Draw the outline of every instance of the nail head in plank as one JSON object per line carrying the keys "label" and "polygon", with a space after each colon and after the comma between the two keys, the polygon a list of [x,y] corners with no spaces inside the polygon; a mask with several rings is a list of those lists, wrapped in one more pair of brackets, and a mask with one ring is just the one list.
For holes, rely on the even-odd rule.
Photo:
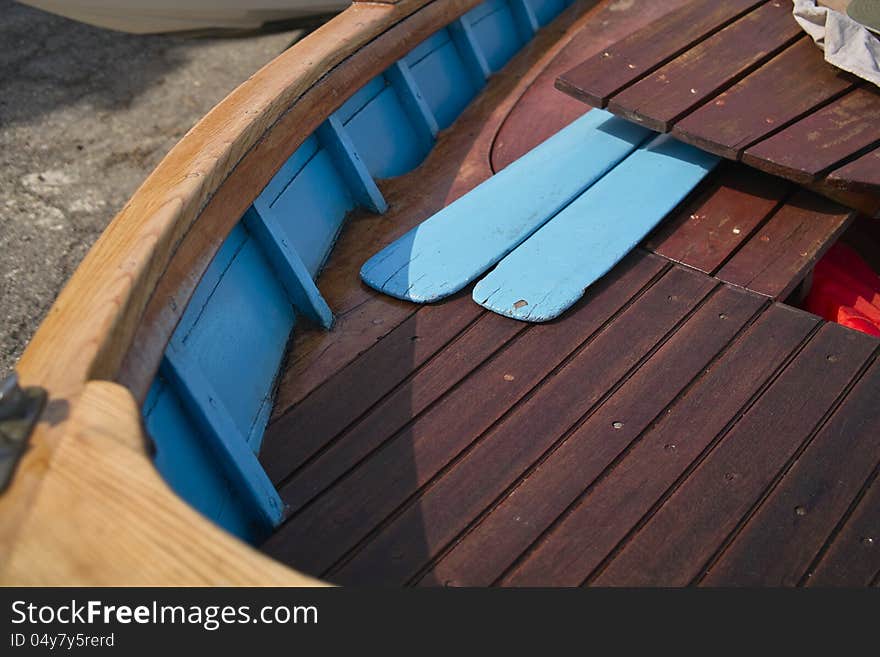
{"label": "nail head in plank", "polygon": [[779,206],[790,188],[790,184],[744,166],[723,164],[718,174],[705,182],[699,194],[661,224],[659,228],[646,242],[646,248],[658,254],[709,274],[714,273],[749,237],[757,226]]}
{"label": "nail head in plank", "polygon": [[608,104],[608,110],[659,132],[667,132],[676,120],[739,79],[804,35],[798,23],[792,18],[790,5],[779,0],[760,6],[682,54],[653,73],[613,97]]}
{"label": "nail head in plank", "polygon": [[673,127],[672,134],[688,143],[730,159],[739,159],[746,148],[854,87],[856,79],[826,63],[820,49],[809,39],[804,38],[798,41],[732,87],[682,119]]}
{"label": "nail head in plank", "polygon": [[865,88],[857,88],[844,96],[767,139],[748,149],[743,156],[743,162],[778,176],[782,176],[802,184],[819,180],[824,172],[835,167],[838,163],[880,142],[880,92]]}
{"label": "nail head in plank", "polygon": [[728,2],[705,2],[698,0],[670,13],[595,55],[558,78],[557,88],[596,107],[605,107],[610,97],[631,83],[641,78],[748,11],[763,3],[752,0],[736,0]]}
{"label": "nail head in plank", "polygon": [[803,279],[815,263],[836,240],[854,217],[854,212],[833,202],[806,191],[799,191],[781,207],[735,255],[726,263],[716,275],[719,279],[777,299],[784,299]]}

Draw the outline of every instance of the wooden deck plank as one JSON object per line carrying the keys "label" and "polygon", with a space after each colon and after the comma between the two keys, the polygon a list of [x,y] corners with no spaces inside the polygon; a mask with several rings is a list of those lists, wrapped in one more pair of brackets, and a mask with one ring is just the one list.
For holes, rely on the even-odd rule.
{"label": "wooden deck plank", "polygon": [[837,239],[854,216],[854,212],[819,196],[805,191],[801,191],[796,194],[758,230],[757,234],[744,245],[721,269],[716,275],[721,280],[779,299],[784,299],[806,275],[814,264]]}
{"label": "wooden deck plank", "polygon": [[875,473],[875,477],[862,498],[813,571],[808,576],[806,586],[868,586],[880,573],[880,478]]}
{"label": "wooden deck plank", "polygon": [[[335,439],[333,444],[284,483],[280,491],[283,500],[292,513],[297,511],[420,414],[524,329],[525,327],[487,312],[472,326],[402,385],[373,407],[368,414]],[[372,378],[366,373],[364,380],[368,386]]]}
{"label": "wooden deck plank", "polygon": [[718,162],[718,158],[662,135],[638,149],[560,212],[506,257],[474,287],[473,297],[476,302],[494,312],[524,321],[543,322],[557,318],[580,299],[587,288],[607,272],[638,243],[708,175]]}
{"label": "wooden deck plank", "polygon": [[714,565],[700,584],[712,586],[796,586],[880,460],[880,364],[875,363],[855,386],[838,409]]}
{"label": "wooden deck plank", "polygon": [[825,324],[781,375],[717,446],[598,575],[591,583],[600,586],[654,585],[665,586],[684,586],[700,576],[715,553],[757,502],[840,396],[874,350],[876,342],[868,337],[835,325]]}
{"label": "wooden deck plank", "polygon": [[266,431],[259,459],[274,483],[278,483],[296,469],[425,362],[481,314],[467,296],[463,295],[441,306],[426,307],[413,315],[370,349],[329,379],[304,400],[281,415]]}
{"label": "wooden deck plank", "polygon": [[[490,585],[566,508],[664,409],[712,360],[756,313],[764,302],[760,297],[727,287],[717,290],[691,317],[579,426],[560,441],[555,434],[541,431],[539,422],[532,430],[526,417],[513,417],[506,435],[496,435],[481,442],[461,466],[461,470],[470,470],[470,481],[486,478],[485,471],[499,471],[498,463],[506,464],[508,449],[517,448],[529,456],[513,466],[493,492],[498,505],[443,558],[420,584]],[[472,508],[472,504],[462,504],[461,498],[468,499],[471,488],[466,478],[456,482],[449,482],[445,500],[437,500],[437,506]],[[487,508],[494,499],[490,496],[480,502]],[[523,407],[522,412],[537,417],[537,412]],[[582,414],[590,409],[575,402]],[[536,469],[526,468],[540,459]],[[520,425],[525,425],[522,433],[516,432]],[[511,493],[504,490],[515,483]]]}
{"label": "wooden deck plank", "polygon": [[663,266],[661,258],[640,256],[620,268],[590,295],[591,301],[569,315],[565,321],[531,329],[478,370],[440,403],[409,425],[360,467],[279,529],[265,546],[270,553],[309,572],[323,572],[361,540],[426,481],[513,406],[659,272]]}
{"label": "wooden deck plank", "polygon": [[854,77],[826,64],[821,51],[808,39],[801,39],[744,79],[703,106],[685,117],[674,126],[672,134],[681,140],[729,159],[739,159],[743,151],[755,143],[854,87]]}
{"label": "wooden deck plank", "polygon": [[724,164],[714,177],[706,182],[696,196],[662,223],[658,229],[646,242],[646,248],[660,255],[710,274],[714,273],[752,234],[755,230],[781,203],[792,187],[786,182],[766,175],[740,165]]}
{"label": "wooden deck plank", "polygon": [[500,583],[509,586],[551,585],[556,586],[579,586],[629,533],[696,460],[720,437],[733,418],[744,410],[819,322],[816,318],[777,304],[770,307],[706,372],[643,436],[627,456],[592,488],[525,557]]}
{"label": "wooden deck plank", "polygon": [[633,82],[652,72],[659,66],[680,54],[746,12],[763,3],[752,0],[736,0],[729,2],[693,2],[667,15],[600,52],[561,76],[556,85],[572,95],[596,107],[605,107],[609,98]]}
{"label": "wooden deck plank", "polygon": [[706,39],[657,70],[611,98],[607,106],[610,111],[659,132],[668,132],[675,121],[737,81],[799,38],[806,36],[791,14],[791,8],[788,3],[776,1],[762,5]]}
{"label": "wooden deck plank", "polygon": [[748,149],[743,156],[743,161],[749,165],[802,184],[817,181],[827,172],[843,161],[880,143],[880,90],[865,88],[857,88],[838,100],[815,112],[773,136]]}
{"label": "wooden deck plank", "polygon": [[880,194],[880,146],[872,151],[847,164],[831,172],[826,179],[828,183],[841,189],[852,191],[863,191],[875,195]]}
{"label": "wooden deck plank", "polygon": [[[684,270],[674,270],[661,280],[509,416],[476,444],[471,451],[410,505],[346,564],[333,578],[347,583],[370,584],[380,580],[404,583],[417,574],[433,556],[466,527],[468,522],[496,499],[526,469],[559,439],[632,368],[708,289],[707,282]],[[626,342],[627,352],[615,347],[616,341]],[[677,290],[680,298],[668,300],[672,290]]]}

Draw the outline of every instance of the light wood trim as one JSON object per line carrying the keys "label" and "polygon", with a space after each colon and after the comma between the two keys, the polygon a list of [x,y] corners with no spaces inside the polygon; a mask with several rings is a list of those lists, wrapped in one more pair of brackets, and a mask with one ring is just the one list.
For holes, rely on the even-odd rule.
{"label": "light wood trim", "polygon": [[156,472],[146,450],[138,401],[126,387],[96,380],[117,379],[152,299],[164,290],[155,307],[171,310],[148,326],[149,359],[140,358],[134,380],[143,391],[190,296],[220,244],[259,191],[289,155],[371,72],[374,76],[431,33],[477,5],[480,0],[400,0],[395,4],[357,3],[259,71],[210,112],[167,155],[97,241],[57,299],[24,354],[17,368],[24,384],[46,387],[51,398],[10,488],[0,498],[0,583],[35,584],[195,584],[312,583],[316,582],[269,560],[200,517],[169,490]]}

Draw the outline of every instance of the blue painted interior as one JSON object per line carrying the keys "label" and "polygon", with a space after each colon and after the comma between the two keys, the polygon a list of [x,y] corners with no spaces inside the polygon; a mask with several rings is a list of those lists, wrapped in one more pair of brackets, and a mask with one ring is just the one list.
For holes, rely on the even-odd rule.
{"label": "blue painted interior", "polygon": [[374,180],[401,175],[418,166],[432,148],[437,130],[450,126],[484,84],[487,76],[501,68],[531,36],[535,26],[544,24],[564,8],[567,0],[488,0],[413,48],[400,62],[356,91],[319,130],[297,149],[268,184],[252,208],[226,239],[198,286],[178,326],[143,408],[146,426],[156,445],[156,466],[176,492],[206,516],[245,540],[260,541],[279,519],[277,492],[267,489],[256,455],[271,407],[274,384],[289,337],[298,316],[328,327],[333,318],[314,282],[328,256],[348,213],[357,206],[383,212],[385,206]]}

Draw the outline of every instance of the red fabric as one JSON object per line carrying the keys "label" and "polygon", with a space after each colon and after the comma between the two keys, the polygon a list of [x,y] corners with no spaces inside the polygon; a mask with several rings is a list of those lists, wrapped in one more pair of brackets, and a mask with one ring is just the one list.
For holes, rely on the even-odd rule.
{"label": "red fabric", "polygon": [[828,320],[880,338],[880,277],[851,247],[840,243],[834,245],[816,265],[811,290],[805,302],[805,309]]}

